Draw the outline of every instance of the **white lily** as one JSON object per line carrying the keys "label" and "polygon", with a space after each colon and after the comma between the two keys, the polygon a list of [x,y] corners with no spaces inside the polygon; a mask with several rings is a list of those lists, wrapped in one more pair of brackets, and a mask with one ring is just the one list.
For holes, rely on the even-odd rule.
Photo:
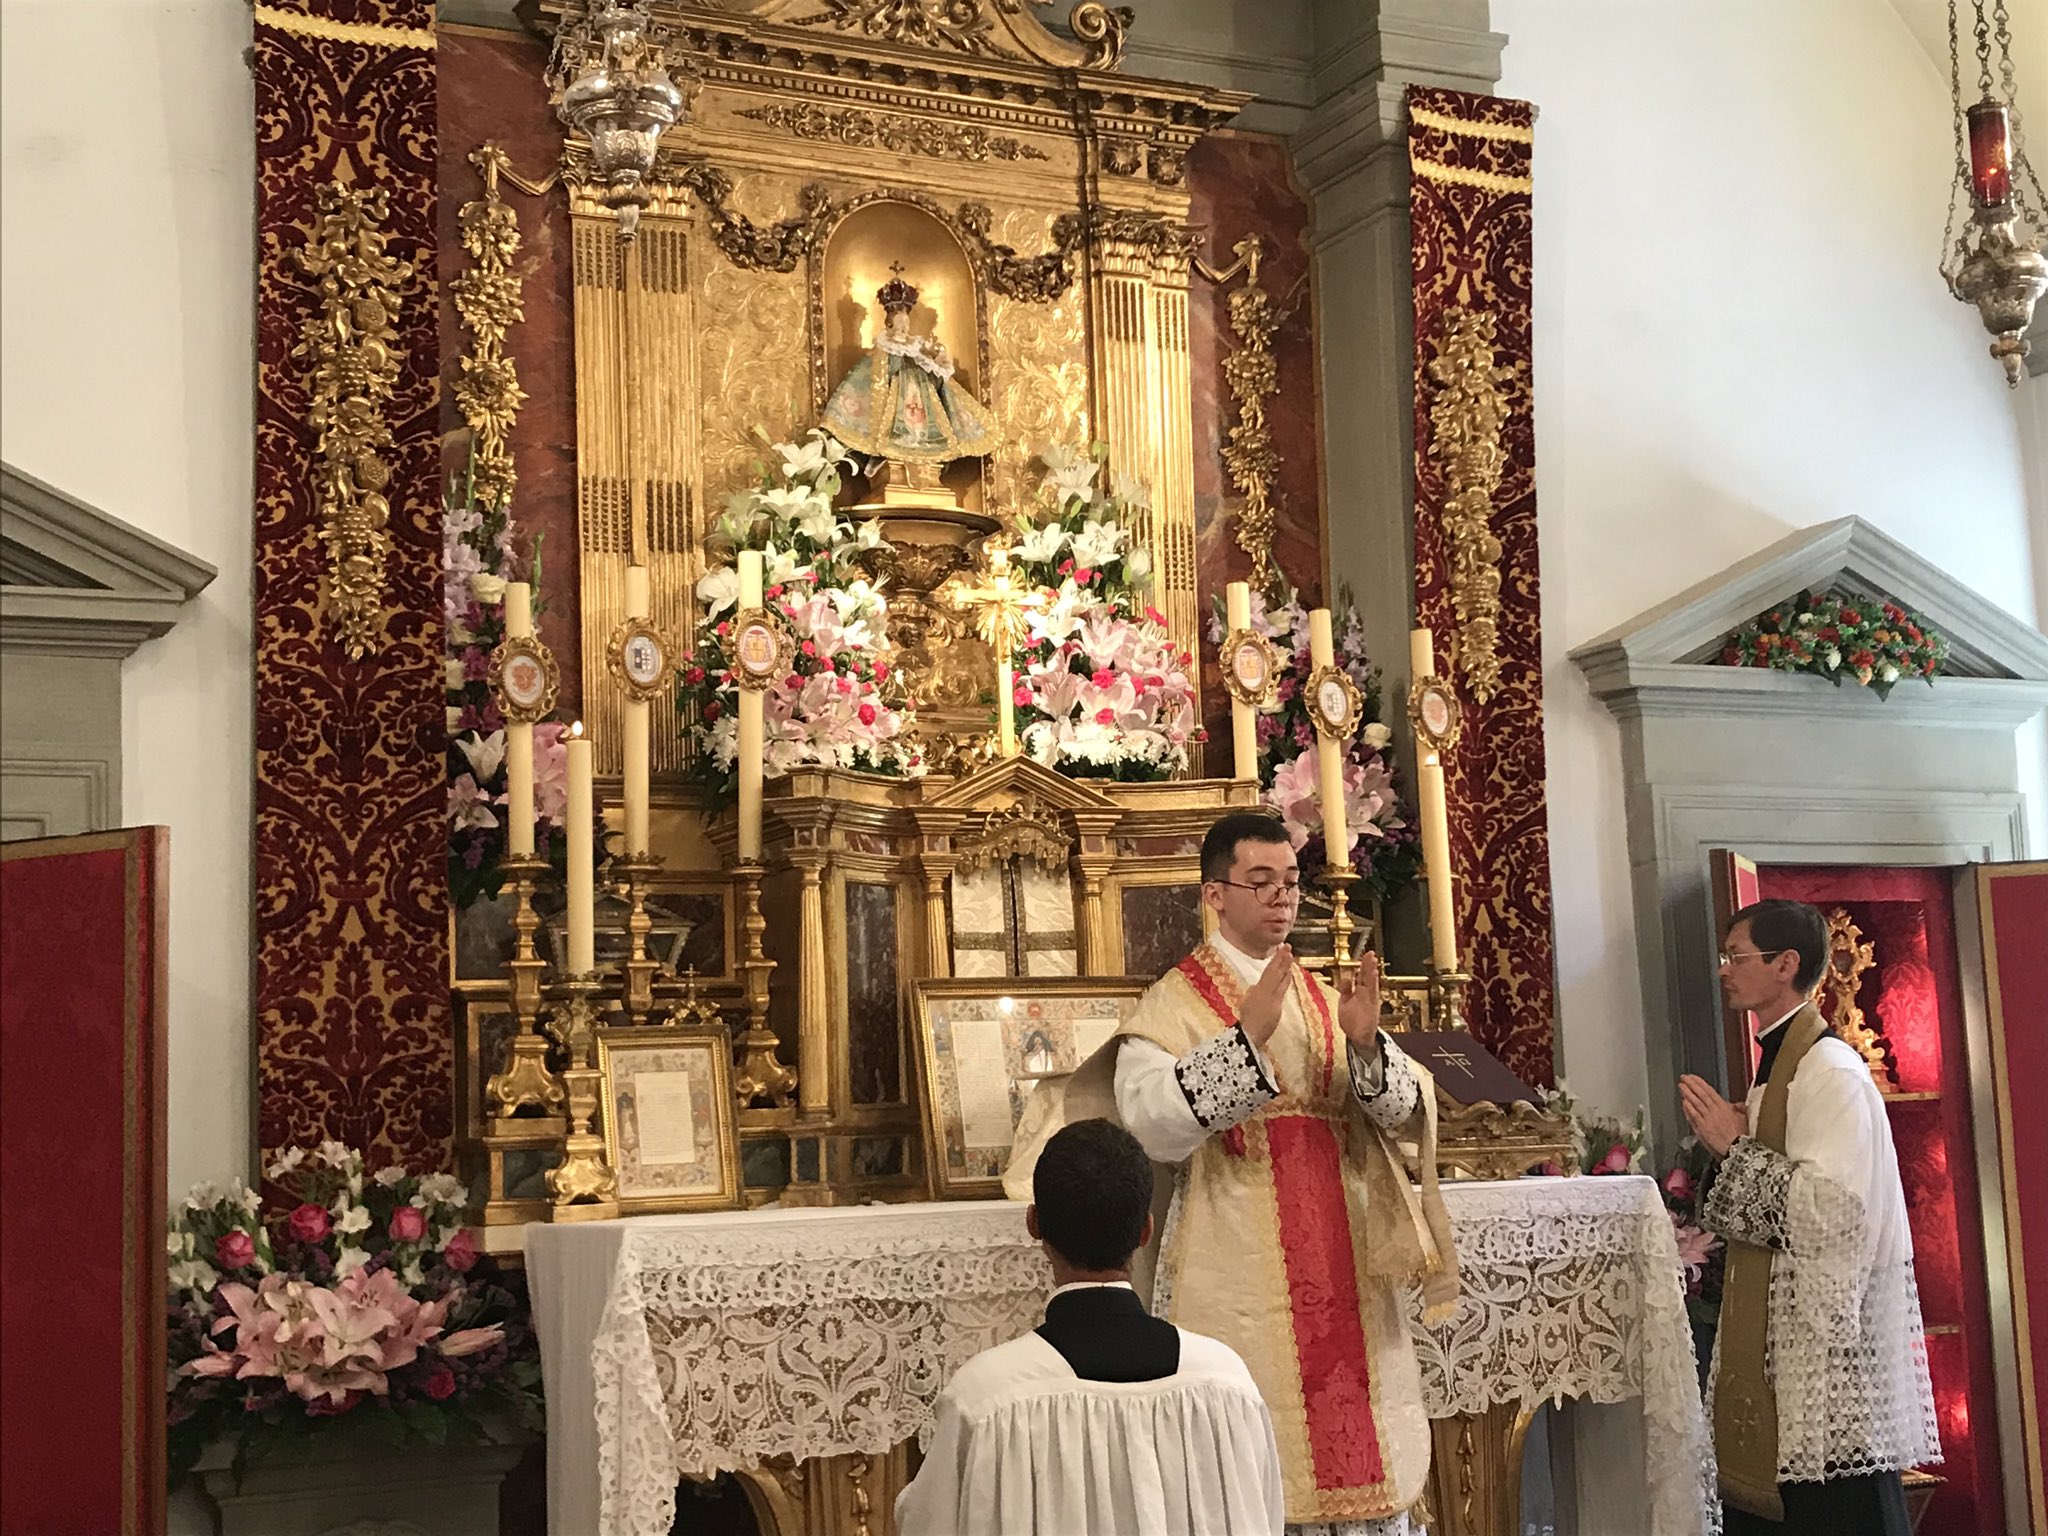
{"label": "white lily", "polygon": [[794,480],[800,477],[815,475],[824,469],[827,463],[824,441],[815,436],[801,445],[784,443],[774,445],[775,452],[782,458],[782,473],[785,479]]}
{"label": "white lily", "polygon": [[1125,533],[1120,525],[1112,521],[1099,521],[1090,519],[1073,535],[1072,550],[1077,566],[1089,569],[1099,568],[1116,558],[1125,543]]}
{"label": "white lily", "polygon": [[707,573],[696,585],[696,594],[708,618],[713,618],[736,604],[739,591],[739,581],[736,569],[729,567],[721,567]]}
{"label": "white lily", "polygon": [[1144,585],[1149,579],[1153,570],[1153,560],[1149,550],[1142,548],[1132,549],[1126,558],[1125,563],[1126,572],[1132,582],[1137,585]]}
{"label": "white lily", "polygon": [[1017,559],[1034,563],[1047,563],[1057,559],[1067,540],[1067,532],[1056,522],[1051,522],[1024,533],[1015,546],[1014,553]]}
{"label": "white lily", "polygon": [[469,732],[455,742],[470,763],[479,784],[487,783],[495,777],[503,763],[506,747],[505,731],[501,729],[480,737]]}

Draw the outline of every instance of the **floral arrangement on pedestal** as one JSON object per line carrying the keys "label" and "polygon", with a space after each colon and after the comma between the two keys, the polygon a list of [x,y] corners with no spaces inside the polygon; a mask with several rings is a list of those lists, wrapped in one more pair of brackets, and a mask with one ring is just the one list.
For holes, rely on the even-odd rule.
{"label": "floral arrangement on pedestal", "polygon": [[[881,545],[879,526],[870,520],[855,527],[832,508],[848,453],[834,438],[814,428],[803,443],[772,443],[777,467],[760,466],[760,484],[732,496],[710,543],[728,561],[741,550],[758,549],[764,554],[764,604],[785,619],[797,646],[791,669],[764,694],[765,776],[778,777],[805,763],[891,775],[920,774],[924,766],[913,736],[914,713],[886,659],[885,597],[861,571],[860,555]],[[738,685],[725,649],[739,597],[738,571],[728,562],[709,571],[696,586],[703,613],[694,651],[679,660],[680,694],[694,747],[688,772],[721,803],[737,793]]]}
{"label": "floral arrangement on pedestal", "polygon": [[1883,599],[1801,591],[1794,600],[1757,617],[1728,638],[1717,660],[1721,665],[1809,673],[1827,678],[1838,686],[1847,677],[1885,697],[1900,680],[1919,676],[1931,685],[1949,655],[1949,642],[1918,614]]}
{"label": "floral arrangement on pedestal", "polygon": [[1088,457],[1056,444],[1042,453],[1050,515],[1043,523],[1020,515],[1010,562],[1026,586],[1039,588],[1025,615],[1029,635],[1014,655],[1013,713],[1024,753],[1064,774],[1135,782],[1165,779],[1188,768],[1190,743],[1206,738],[1196,714],[1191,655],[1173,643],[1162,615],[1142,599],[1152,575],[1151,554],[1132,539],[1132,512],[1146,504],[1143,489],[1120,480],[1106,490],[1108,446],[1097,443]]}
{"label": "floral arrangement on pedestal", "polygon": [[[520,567],[509,509],[477,502],[473,466],[460,484],[451,478],[444,504],[444,614],[447,650],[446,660],[448,869],[452,897],[459,908],[498,894],[507,833],[500,810],[506,801],[505,724],[488,681],[491,655],[504,636],[504,589]],[[549,837],[566,812],[566,757],[562,723],[548,720],[534,729],[536,848],[544,857],[557,852]],[[537,588],[541,568],[537,538],[530,567]],[[536,592],[535,616],[543,609]]]}
{"label": "floral arrangement on pedestal", "polygon": [[173,1216],[168,1229],[168,1461],[174,1485],[215,1441],[234,1440],[236,1461],[284,1459],[312,1436],[354,1435],[381,1449],[501,1441],[542,1430],[541,1367],[523,1303],[461,1225],[467,1191],[452,1176],[385,1168],[366,1178],[361,1153],[330,1140],[309,1154],[294,1148],[265,1170],[285,1200],[267,1207],[261,1194],[241,1184],[197,1187]]}
{"label": "floral arrangement on pedestal", "polygon": [[[1344,773],[1347,828],[1352,838],[1352,861],[1364,890],[1383,901],[1416,882],[1422,861],[1418,829],[1403,814],[1392,763],[1392,730],[1383,722],[1381,675],[1367,655],[1363,624],[1348,590],[1341,589],[1332,617],[1335,663],[1349,675],[1364,701],[1360,730],[1347,746]],[[1309,611],[1296,590],[1283,581],[1277,594],[1251,593],[1251,628],[1276,647],[1282,658],[1275,709],[1259,714],[1256,725],[1264,801],[1280,814],[1306,869],[1321,869],[1325,859],[1316,735],[1308,707],[1305,685],[1312,672]],[[1228,629],[1220,597],[1210,620],[1211,640],[1220,644]]]}

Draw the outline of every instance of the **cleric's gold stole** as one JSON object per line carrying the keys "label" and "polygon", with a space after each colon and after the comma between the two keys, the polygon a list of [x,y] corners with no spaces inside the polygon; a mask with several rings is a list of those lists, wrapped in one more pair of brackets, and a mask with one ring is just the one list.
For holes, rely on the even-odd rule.
{"label": "cleric's gold stole", "polygon": [[[1424,1128],[1417,1156],[1426,1186],[1419,1197],[1394,1146],[1355,1106],[1335,995],[1323,982],[1300,972],[1266,1052],[1280,1095],[1239,1126],[1208,1139],[1189,1161],[1176,1215],[1161,1245],[1158,1289],[1175,1324],[1226,1341],[1244,1357],[1271,1411],[1281,1452],[1289,1523],[1377,1519],[1407,1509],[1421,1495],[1428,1471],[1431,1440],[1401,1294],[1407,1281],[1422,1279],[1429,1319],[1444,1316],[1455,1301],[1457,1278],[1447,1219],[1435,1186],[1435,1088],[1419,1065]],[[1181,1056],[1234,1022],[1243,994],[1235,974],[1206,946],[1154,987],[1123,1029]]]}
{"label": "cleric's gold stole", "polygon": [[[1762,1518],[1782,1522],[1784,1515],[1778,1484],[1778,1419],[1774,1388],[1766,1370],[1772,1253],[1770,1249],[1728,1237],[1719,1331],[1719,1360],[1714,1399],[1714,1441],[1723,1501]],[[1762,1145],[1782,1155],[1785,1151],[1789,1092],[1800,1061],[1829,1028],[1821,1013],[1809,1002],[1784,1026],[1789,1033],[1775,1060],[1754,1135]]]}

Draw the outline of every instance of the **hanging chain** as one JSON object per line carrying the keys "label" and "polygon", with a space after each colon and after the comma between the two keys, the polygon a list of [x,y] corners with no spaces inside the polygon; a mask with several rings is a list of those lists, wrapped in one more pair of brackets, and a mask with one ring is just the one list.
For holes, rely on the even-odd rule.
{"label": "hanging chain", "polygon": [[[2010,124],[2010,169],[2013,198],[2037,234],[2048,233],[2048,224],[2043,223],[2042,206],[2048,203],[2026,152],[2012,56],[2007,0],[1994,0],[1995,35],[2000,57],[2000,76]],[[2029,187],[2032,193],[2031,199],[2026,195]]]}
{"label": "hanging chain", "polygon": [[1960,265],[1954,234],[1955,215],[1959,199],[1971,182],[1965,143],[1965,119],[1960,98],[1960,75],[1957,0],[1948,0],[1948,31],[1953,119],[1955,134],[1955,177],[1952,183],[1938,269],[1952,287]]}
{"label": "hanging chain", "polygon": [[1993,81],[1991,61],[1991,28],[1984,9],[1983,0],[1972,0],[1975,15],[1974,30],[1979,71],[1979,82],[1980,96],[1992,95]]}

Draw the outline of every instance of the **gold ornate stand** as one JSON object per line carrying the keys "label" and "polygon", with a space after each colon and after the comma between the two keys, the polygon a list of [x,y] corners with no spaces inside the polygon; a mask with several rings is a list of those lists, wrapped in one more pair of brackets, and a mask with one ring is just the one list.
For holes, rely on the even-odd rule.
{"label": "gold ornate stand", "polygon": [[600,1019],[598,1002],[604,987],[595,972],[569,977],[557,983],[556,1024],[571,1063],[562,1075],[568,1112],[568,1127],[562,1164],[547,1175],[553,1202],[553,1221],[600,1220],[618,1216],[616,1176],[606,1160],[603,1136],[596,1131],[602,1107],[602,1073],[597,1069],[595,1032]]}
{"label": "gold ornate stand", "polygon": [[1341,994],[1354,985],[1360,963],[1353,953],[1353,924],[1349,910],[1349,888],[1359,878],[1356,868],[1348,864],[1326,863],[1321,877],[1330,894],[1332,951],[1331,979]]}
{"label": "gold ornate stand", "polygon": [[733,1085],[735,1096],[743,1112],[756,1106],[779,1110],[789,1104],[797,1088],[796,1073],[778,1059],[778,1039],[768,1026],[769,980],[776,963],[765,956],[763,943],[767,925],[761,906],[762,866],[757,863],[738,864],[733,874],[739,898],[744,950],[739,968],[744,978],[747,1027],[739,1042],[743,1052]]}
{"label": "gold ornate stand", "polygon": [[636,1028],[648,1023],[654,1007],[653,982],[661,967],[648,953],[648,940],[654,925],[646,910],[647,886],[662,867],[662,859],[651,854],[620,855],[610,860],[609,873],[614,889],[629,907],[627,957],[623,966],[625,976],[624,1001],[628,1023]]}

